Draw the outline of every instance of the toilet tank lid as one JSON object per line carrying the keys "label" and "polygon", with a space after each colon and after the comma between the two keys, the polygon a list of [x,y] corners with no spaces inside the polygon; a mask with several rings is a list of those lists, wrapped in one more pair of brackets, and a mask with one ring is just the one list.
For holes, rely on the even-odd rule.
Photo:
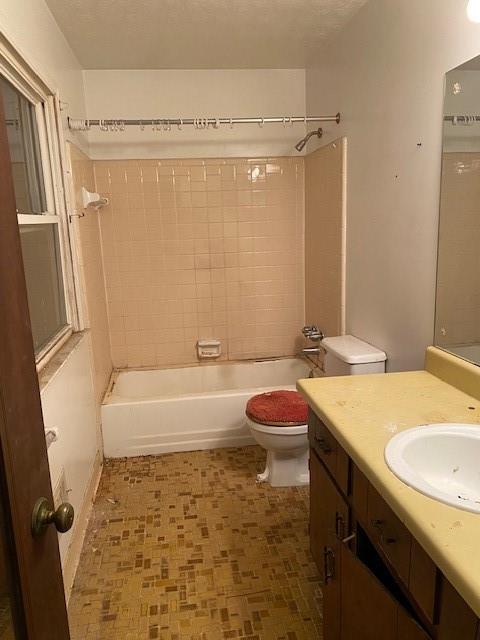
{"label": "toilet tank lid", "polygon": [[346,335],[342,336],[330,337],[323,338],[322,345],[328,353],[329,352],[344,362],[350,364],[363,364],[386,361],[387,357],[384,352],[369,344],[351,335]]}

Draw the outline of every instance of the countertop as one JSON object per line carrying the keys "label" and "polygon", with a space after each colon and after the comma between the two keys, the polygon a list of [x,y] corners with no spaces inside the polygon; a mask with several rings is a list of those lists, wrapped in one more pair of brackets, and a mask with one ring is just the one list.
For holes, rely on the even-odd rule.
{"label": "countertop", "polygon": [[421,371],[299,380],[297,386],[317,415],[321,418],[344,449],[389,505],[476,614],[480,617],[480,515],[449,506],[425,496],[401,482],[388,468],[384,459],[384,447],[395,433],[423,424],[449,422],[480,424],[480,368],[445,353],[438,349],[431,348],[427,351],[426,370]]}

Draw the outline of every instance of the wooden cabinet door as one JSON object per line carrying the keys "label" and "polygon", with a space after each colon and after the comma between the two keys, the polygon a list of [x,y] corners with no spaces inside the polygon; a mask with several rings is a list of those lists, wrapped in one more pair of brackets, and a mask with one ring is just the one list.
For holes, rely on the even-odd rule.
{"label": "wooden cabinet door", "polygon": [[310,481],[311,511],[310,529],[312,553],[320,572],[323,583],[323,604],[324,640],[340,640],[340,560],[339,556],[341,540],[348,532],[348,507],[329,476],[325,468],[316,455],[312,450],[310,462],[311,483]]}
{"label": "wooden cabinet door", "polygon": [[337,442],[326,426],[311,409],[309,415],[309,436],[310,444],[312,448],[329,471],[344,494],[348,496],[349,486],[349,457]]}
{"label": "wooden cabinet door", "polygon": [[411,534],[376,490],[370,483],[368,489],[368,502],[367,506],[368,516],[367,526],[369,535],[376,546],[380,548],[387,559],[405,585],[409,584],[411,544]]}
{"label": "wooden cabinet door", "polygon": [[342,544],[340,561],[341,569],[341,596],[340,600],[341,640],[397,640],[397,603],[371,572],[353,554],[346,546]]}
{"label": "wooden cabinet door", "polygon": [[312,554],[323,581],[325,582],[324,567],[324,549],[328,546],[327,529],[327,523],[330,516],[326,496],[329,492],[328,487],[329,480],[322,466],[315,453],[311,449],[310,456],[310,546]]}
{"label": "wooden cabinet door", "polygon": [[480,631],[478,618],[447,579],[443,577],[440,592],[439,615],[439,624],[437,628],[437,640],[477,640],[480,636]]}
{"label": "wooden cabinet door", "polygon": [[430,636],[409,616],[403,608],[399,607],[398,612],[397,640],[430,640]]}

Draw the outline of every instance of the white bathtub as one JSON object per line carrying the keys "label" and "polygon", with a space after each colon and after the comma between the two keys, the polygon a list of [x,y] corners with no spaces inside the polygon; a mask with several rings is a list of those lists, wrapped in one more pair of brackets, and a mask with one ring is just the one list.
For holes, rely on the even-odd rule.
{"label": "white bathtub", "polygon": [[101,409],[105,457],[120,457],[158,454],[168,452],[185,451],[255,444],[246,425],[244,413],[247,400],[253,395],[266,391],[281,388],[294,389],[297,379],[308,377],[310,367],[303,361],[294,357],[269,361],[222,363],[156,370],[129,370],[116,373],[111,387],[105,398]]}

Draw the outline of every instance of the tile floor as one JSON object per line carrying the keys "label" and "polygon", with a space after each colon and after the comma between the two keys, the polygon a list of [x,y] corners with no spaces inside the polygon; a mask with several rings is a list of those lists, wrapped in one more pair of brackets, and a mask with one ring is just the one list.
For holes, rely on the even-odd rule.
{"label": "tile floor", "polygon": [[11,596],[5,593],[0,595],[0,640],[15,640],[15,634],[12,617],[11,608]]}
{"label": "tile floor", "polygon": [[241,638],[245,640],[321,640],[321,593],[318,574],[308,549],[308,488],[273,488],[268,485],[255,485],[256,472],[263,470],[264,453],[258,446],[115,460],[106,463],[86,538],[69,608],[72,640],[220,640]]}

